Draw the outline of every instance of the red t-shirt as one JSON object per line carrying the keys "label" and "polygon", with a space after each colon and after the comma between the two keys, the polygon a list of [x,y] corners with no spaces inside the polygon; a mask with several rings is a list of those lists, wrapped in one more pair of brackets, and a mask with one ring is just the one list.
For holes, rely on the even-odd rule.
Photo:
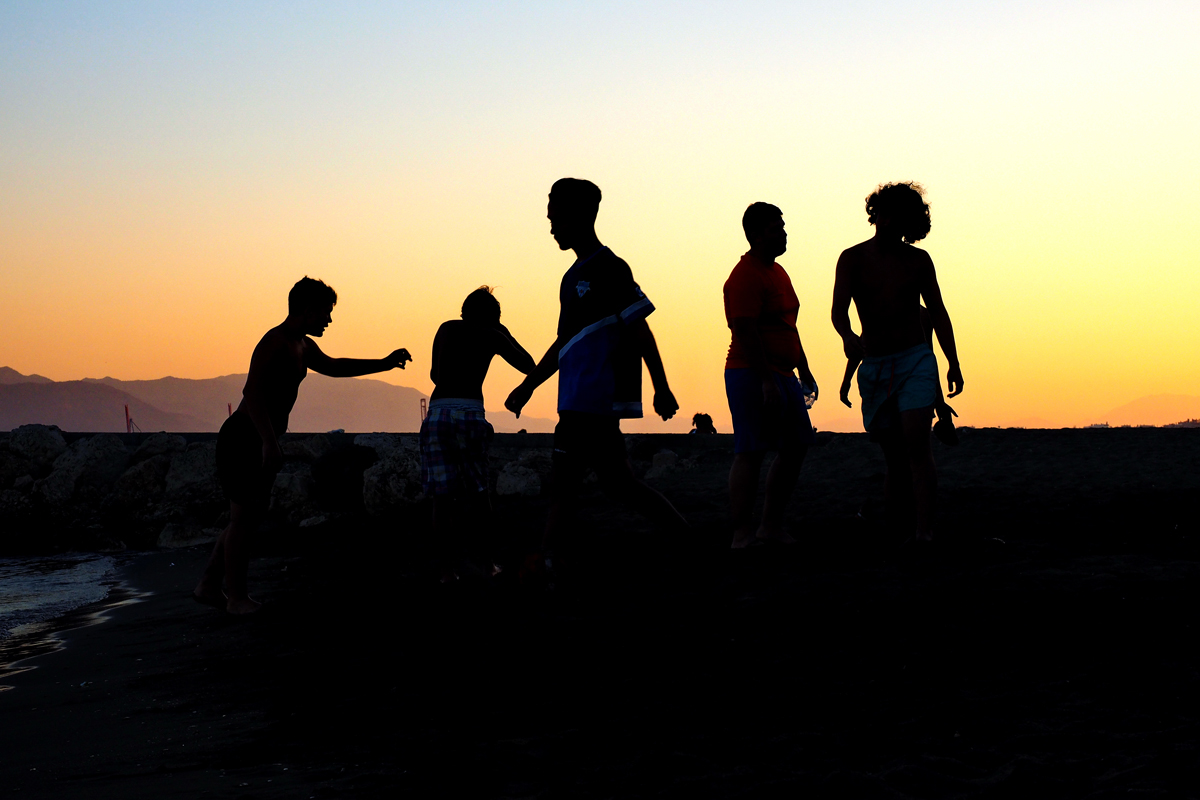
{"label": "red t-shirt", "polygon": [[759,332],[766,350],[767,367],[784,375],[790,373],[799,365],[801,349],[796,323],[799,302],[786,271],[777,263],[767,264],[747,252],[741,259],[724,285],[724,302],[726,318],[732,333],[732,339],[726,362],[726,369],[752,367],[747,353],[732,325],[733,319],[746,317],[757,319]]}

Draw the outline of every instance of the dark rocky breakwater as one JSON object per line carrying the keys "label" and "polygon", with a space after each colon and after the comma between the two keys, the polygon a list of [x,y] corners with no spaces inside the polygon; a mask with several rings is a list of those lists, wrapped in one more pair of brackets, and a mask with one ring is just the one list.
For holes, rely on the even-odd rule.
{"label": "dark rocky breakwater", "polygon": [[[26,425],[0,436],[0,554],[45,553],[69,549],[108,552],[136,549],[185,547],[212,541],[228,521],[228,504],[216,477],[216,434],[91,434],[69,433],[52,426]],[[285,462],[272,491],[269,525],[277,529],[313,527],[355,513],[377,523],[411,514],[425,500],[420,481],[420,453],[416,434],[369,433],[287,434],[280,440]],[[497,497],[532,500],[541,496],[550,466],[551,436],[543,434],[498,435],[490,464],[492,490]],[[632,437],[641,469],[652,477],[692,465],[673,451],[646,443],[635,445],[646,437]],[[667,437],[687,444],[687,437]]]}

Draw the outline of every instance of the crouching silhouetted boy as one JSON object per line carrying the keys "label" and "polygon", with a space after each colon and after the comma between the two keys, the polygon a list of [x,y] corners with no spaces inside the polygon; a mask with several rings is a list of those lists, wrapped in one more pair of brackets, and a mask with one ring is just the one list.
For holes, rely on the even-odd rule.
{"label": "crouching silhouetted boy", "polygon": [[422,479],[426,493],[432,496],[434,504],[433,522],[443,583],[468,575],[482,576],[490,572],[491,562],[485,537],[486,516],[489,509],[487,454],[494,430],[485,417],[482,386],[493,357],[498,355],[526,376],[535,368],[533,359],[500,322],[501,309],[489,286],[472,291],[462,304],[461,319],[443,322],[434,339],[430,376],[435,385],[428,410],[420,432]]}
{"label": "crouching silhouetted boy", "polygon": [[266,512],[275,476],[283,462],[278,439],[287,430],[290,413],[296,401],[299,387],[310,369],[330,377],[355,377],[404,367],[411,357],[406,349],[397,349],[383,359],[331,358],[322,352],[312,337],[322,337],[337,299],[336,292],[322,281],[306,277],[295,283],[288,296],[288,315],[282,323],[266,333],[254,349],[241,403],[223,424],[218,435],[216,455],[218,478],[230,503],[230,523],[220,535],[202,577],[194,591],[194,599],[238,615],[256,612],[261,605],[247,594],[248,540]]}

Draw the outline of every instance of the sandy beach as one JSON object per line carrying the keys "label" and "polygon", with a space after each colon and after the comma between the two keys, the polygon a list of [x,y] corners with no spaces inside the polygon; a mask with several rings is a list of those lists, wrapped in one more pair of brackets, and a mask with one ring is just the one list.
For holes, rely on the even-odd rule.
{"label": "sandy beach", "polygon": [[[24,663],[0,694],[0,789],[18,798],[327,797],[836,797],[1189,796],[1200,793],[1200,657],[1194,611],[1200,598],[1200,431],[1149,429],[1035,431],[967,429],[957,449],[938,446],[944,545],[925,555],[906,552],[879,524],[883,461],[864,435],[826,435],[810,454],[788,516],[801,545],[729,552],[725,481],[732,450],[731,437],[629,436],[630,451],[641,470],[664,448],[679,455],[679,466],[652,480],[694,523],[687,540],[668,540],[594,490],[585,499],[570,569],[552,594],[520,587],[510,570],[491,587],[437,587],[423,570],[424,508],[386,524],[355,515],[263,538],[250,583],[267,607],[252,619],[233,619],[189,599],[207,550],[158,551],[127,559],[120,572],[126,604],[107,610],[106,621],[58,634],[63,648]],[[496,499],[497,533],[514,555],[537,536],[543,498],[505,497]],[[527,439],[498,435],[495,455],[509,457]]]}

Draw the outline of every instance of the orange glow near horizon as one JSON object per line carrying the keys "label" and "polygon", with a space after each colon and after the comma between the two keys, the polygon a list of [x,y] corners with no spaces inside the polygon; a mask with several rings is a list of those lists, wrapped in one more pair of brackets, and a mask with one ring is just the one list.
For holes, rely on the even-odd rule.
{"label": "orange glow near horizon", "polygon": [[[806,6],[757,15],[714,10],[704,22],[632,7],[606,14],[539,7],[454,21],[463,44],[453,57],[422,41],[450,22],[436,10],[312,12],[281,27],[259,18],[263,43],[249,40],[238,20],[197,20],[151,5],[132,18],[59,19],[51,8],[0,11],[7,44],[0,118],[0,285],[9,305],[0,325],[0,364],[56,379],[202,377],[245,371],[257,337],[285,317],[287,289],[304,274],[328,280],[341,298],[321,347],[334,356],[377,357],[403,345],[416,356],[408,370],[376,377],[427,392],[432,335],[475,286],[495,285],[506,325],[537,358],[555,337],[558,281],[574,257],[556,250],[544,214],[552,180],[568,175],[593,179],[604,192],[597,232],[624,259],[659,310],[649,318],[682,410],[676,420],[630,422],[627,431],[683,431],[698,410],[730,430],[721,374],[727,342],[720,287],[745,248],[739,218],[747,203],[764,199],[784,209],[791,249],[781,259],[801,297],[800,333],[822,391],[813,419],[820,429],[859,430],[857,413],[836,400],[845,359],[828,318],[835,262],[841,250],[870,236],[862,200],[879,181],[916,179],[930,192],[934,230],[922,246],[932,254],[956,331],[967,390],[953,404],[967,425],[1083,425],[1140,396],[1199,395],[1200,236],[1190,202],[1200,169],[1195,6],[1165,3],[1140,8],[1013,9],[880,6],[873,18]],[[495,413],[521,376],[497,360],[484,390]],[[536,392],[527,414],[554,418],[554,382]],[[597,35],[577,46],[565,32],[585,20]]]}

